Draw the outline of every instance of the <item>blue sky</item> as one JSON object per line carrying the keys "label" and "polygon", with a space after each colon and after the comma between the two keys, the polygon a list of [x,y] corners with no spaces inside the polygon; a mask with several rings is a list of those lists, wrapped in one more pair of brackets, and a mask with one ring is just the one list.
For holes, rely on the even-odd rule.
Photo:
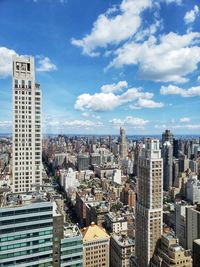
{"label": "blue sky", "polygon": [[128,134],[158,134],[167,128],[177,134],[199,134],[200,126],[200,75],[199,71],[200,53],[200,6],[199,1],[187,0],[78,0],[0,0],[0,133],[11,132],[12,114],[11,65],[13,55],[31,55],[35,57],[36,69],[36,79],[41,85],[43,96],[43,133],[98,134],[117,134],[120,126],[124,126]]}

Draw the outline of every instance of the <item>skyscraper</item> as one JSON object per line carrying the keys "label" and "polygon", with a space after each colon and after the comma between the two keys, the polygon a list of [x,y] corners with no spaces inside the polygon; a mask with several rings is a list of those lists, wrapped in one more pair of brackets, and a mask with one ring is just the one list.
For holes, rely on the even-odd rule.
{"label": "skyscraper", "polygon": [[120,149],[119,147],[120,158],[123,159],[127,156],[127,147],[126,136],[125,129],[121,127],[120,128]]}
{"label": "skyscraper", "polygon": [[162,144],[163,144],[167,141],[169,141],[172,146],[173,146],[173,134],[169,131],[171,130],[164,130],[166,131],[162,133]]}
{"label": "skyscraper", "polygon": [[163,166],[163,188],[165,191],[169,191],[171,189],[173,180],[173,147],[169,141],[165,141],[162,148]]}
{"label": "skyscraper", "polygon": [[163,187],[165,191],[169,191],[172,186],[173,177],[173,134],[169,131],[171,130],[166,130],[162,135],[162,148],[163,166]]}
{"label": "skyscraper", "polygon": [[13,192],[23,192],[31,190],[31,185],[36,183],[41,184],[42,174],[41,176],[42,168],[42,156],[41,133],[41,96],[40,85],[35,82],[34,59],[33,57],[14,57],[13,60]]}
{"label": "skyscraper", "polygon": [[136,262],[136,266],[145,267],[149,266],[150,260],[152,257],[158,241],[161,236],[162,230],[162,198],[163,176],[163,164],[161,156],[161,151],[159,147],[159,140],[155,139],[146,139],[145,142],[145,148],[143,148],[142,153],[139,159],[138,187],[138,197],[136,207],[136,241],[135,252],[136,256],[135,260]]}

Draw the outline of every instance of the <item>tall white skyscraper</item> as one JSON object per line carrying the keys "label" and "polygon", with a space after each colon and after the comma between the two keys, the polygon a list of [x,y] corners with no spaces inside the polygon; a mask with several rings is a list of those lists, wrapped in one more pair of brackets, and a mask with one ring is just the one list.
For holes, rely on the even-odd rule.
{"label": "tall white skyscraper", "polygon": [[31,185],[36,183],[41,184],[42,180],[42,154],[41,131],[41,96],[40,85],[35,82],[34,57],[14,57],[13,60],[13,192],[23,192],[31,190]]}
{"label": "tall white skyscraper", "polygon": [[161,236],[162,232],[162,207],[163,195],[162,197],[163,189],[163,162],[161,156],[161,151],[159,147],[159,140],[155,139],[147,139],[145,142],[145,147],[142,151],[141,157],[139,157],[138,190],[138,194],[136,208],[136,242],[135,246],[136,262],[136,266],[143,267],[149,266],[150,260],[152,257],[158,241]]}

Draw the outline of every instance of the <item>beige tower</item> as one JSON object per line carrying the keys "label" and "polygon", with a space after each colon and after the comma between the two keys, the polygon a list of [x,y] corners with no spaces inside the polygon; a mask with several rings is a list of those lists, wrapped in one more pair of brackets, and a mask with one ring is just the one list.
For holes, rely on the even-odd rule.
{"label": "beige tower", "polygon": [[162,203],[163,199],[162,195],[163,181],[163,162],[161,156],[161,152],[159,146],[159,140],[155,139],[147,139],[145,142],[145,148],[143,148],[141,157],[139,159],[138,189],[138,197],[136,207],[136,247],[135,245],[136,258],[135,258],[137,265],[135,266],[145,267],[149,266],[150,260],[152,257],[158,241],[161,236],[162,230]]}
{"label": "beige tower", "polygon": [[120,158],[123,159],[127,156],[127,145],[126,136],[125,129],[121,127],[120,128],[120,143],[119,148]]}
{"label": "beige tower", "polygon": [[41,93],[39,84],[35,83],[34,57],[14,57],[13,60],[13,192],[23,192],[31,190],[31,185],[36,183],[41,184],[42,174],[42,156],[41,133]]}

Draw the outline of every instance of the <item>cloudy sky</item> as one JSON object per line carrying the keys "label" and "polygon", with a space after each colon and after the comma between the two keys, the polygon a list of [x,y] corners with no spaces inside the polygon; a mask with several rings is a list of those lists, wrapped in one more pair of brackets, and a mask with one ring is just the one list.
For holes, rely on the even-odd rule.
{"label": "cloudy sky", "polygon": [[199,0],[34,0],[0,0],[0,133],[11,132],[12,113],[11,64],[13,55],[31,55],[35,57],[36,69],[36,79],[41,85],[43,96],[43,128],[45,133],[117,134],[120,126],[124,126],[129,134],[159,134],[167,127],[177,134],[198,134],[200,130],[200,19],[200,5]]}

